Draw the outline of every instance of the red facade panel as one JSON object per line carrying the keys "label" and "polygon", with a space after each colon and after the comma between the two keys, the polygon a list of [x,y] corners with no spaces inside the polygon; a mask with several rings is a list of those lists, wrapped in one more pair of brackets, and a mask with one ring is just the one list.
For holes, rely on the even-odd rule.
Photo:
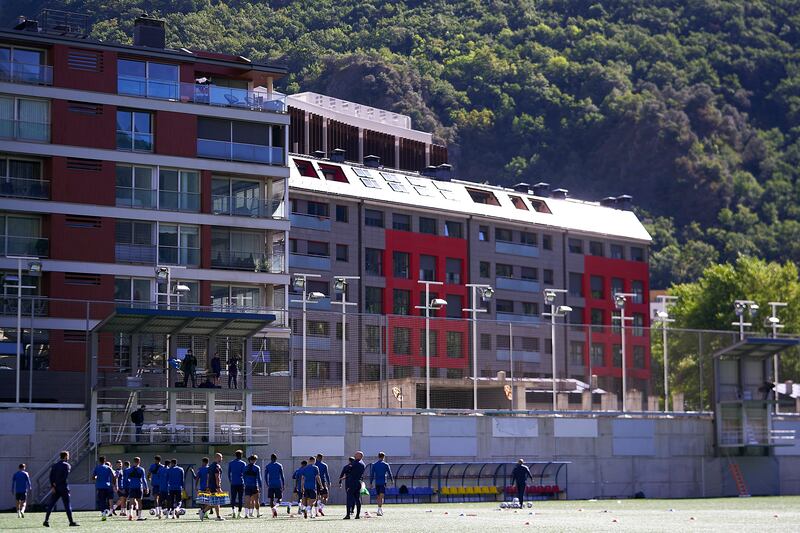
{"label": "red facade panel", "polygon": [[[73,318],[86,318],[87,308],[85,301],[108,302],[113,301],[114,293],[114,277],[110,275],[89,275],[81,273],[59,272],[48,272],[50,305],[49,314],[54,317]],[[113,304],[108,304],[92,304],[88,306],[89,317],[93,319],[104,319],[113,311]]]}
{"label": "red facade panel", "polygon": [[51,100],[52,143],[94,148],[111,149],[116,149],[116,110],[115,106],[89,104],[62,100]]}
{"label": "red facade panel", "polygon": [[53,201],[105,205],[115,205],[115,163],[108,161],[104,161],[58,157],[53,157],[50,164],[51,172],[51,196]]}
{"label": "red facade panel", "polygon": [[114,245],[115,239],[115,228],[113,219],[107,218],[55,214],[51,216],[50,231],[50,255],[51,259],[64,260],[115,263]]}
{"label": "red facade panel", "polygon": [[57,44],[52,47],[53,82],[56,87],[111,93],[117,93],[117,69],[115,52],[86,49],[75,46]]}
{"label": "red facade panel", "polygon": [[162,155],[189,157],[197,157],[197,119],[195,115],[161,111],[157,111],[155,118],[155,152]]}

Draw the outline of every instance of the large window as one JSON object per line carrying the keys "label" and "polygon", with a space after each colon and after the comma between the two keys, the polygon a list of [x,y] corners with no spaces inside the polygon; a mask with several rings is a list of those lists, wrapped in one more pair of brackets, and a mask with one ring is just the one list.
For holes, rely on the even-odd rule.
{"label": "large window", "polygon": [[633,364],[634,368],[641,369],[645,368],[646,364],[646,351],[644,346],[633,346]]}
{"label": "large window", "polygon": [[446,284],[452,284],[457,285],[461,283],[462,269],[462,260],[455,258],[446,258]]}
{"label": "large window", "polygon": [[503,242],[513,242],[513,231],[505,228],[495,228],[495,240]]}
{"label": "large window", "polygon": [[583,284],[583,274],[579,273],[570,272],[568,275],[569,283],[569,295],[575,297],[584,297]]}
{"label": "large window", "polygon": [[590,276],[590,285],[591,297],[594,299],[604,299],[604,282],[603,277],[599,276]]}
{"label": "large window", "polygon": [[118,89],[119,94],[171,100],[176,100],[180,97],[179,82],[179,70],[177,65],[125,59],[119,59],[117,63]]}
{"label": "large window", "polygon": [[447,331],[447,358],[464,358],[463,341],[463,333],[456,331]]}
{"label": "large window", "polygon": [[196,212],[200,210],[200,186],[199,173],[195,171],[161,168],[159,171],[159,208],[167,210],[184,211]]}
{"label": "large window", "polygon": [[400,315],[410,315],[410,290],[393,289],[393,314]]}
{"label": "large window", "polygon": [[330,250],[328,242],[320,241],[307,241],[307,254],[313,256],[326,257],[330,257]]}
{"label": "large window", "polygon": [[581,254],[583,253],[583,243],[581,239],[570,238],[568,241],[568,249],[570,253]]}
{"label": "large window", "polygon": [[613,259],[624,259],[624,246],[616,244],[610,244],[610,257]]}
{"label": "large window", "polygon": [[[428,330],[429,342],[430,357],[438,357],[438,331],[434,330]],[[419,352],[419,356],[426,356],[425,342],[426,336],[425,332],[423,330],[419,335],[419,345],[420,343]]]}
{"label": "large window", "polygon": [[41,50],[4,46],[0,46],[0,81],[6,81],[36,84],[44,84],[48,85],[52,83],[52,68],[45,64],[45,52]]}
{"label": "large window", "polygon": [[535,233],[522,231],[520,234],[520,242],[525,245],[532,246],[537,246],[538,244],[537,236]]}
{"label": "large window", "polygon": [[526,267],[522,266],[521,269],[520,279],[524,280],[533,281],[538,281],[538,269],[535,267]]}
{"label": "large window", "polygon": [[408,214],[392,213],[392,229],[400,231],[411,231],[411,218]]}
{"label": "large window", "polygon": [[489,278],[491,275],[491,262],[481,261],[479,263],[479,276],[483,278]]}
{"label": "large window", "polygon": [[393,276],[399,278],[410,279],[410,254],[406,252],[399,252],[395,251],[393,254]]}
{"label": "large window", "polygon": [[262,308],[261,289],[257,286],[217,284],[211,284],[211,299],[212,307],[217,310],[221,310],[233,308]]}
{"label": "large window", "polygon": [[368,287],[365,288],[365,303],[364,308],[366,313],[373,314],[383,314],[383,293],[384,289],[380,287]]}
{"label": "large window", "polygon": [[263,183],[259,181],[213,176],[212,181],[212,209],[214,214],[219,214],[241,216],[272,216],[274,210],[265,204],[262,193]]}
{"label": "large window", "polygon": [[116,136],[117,140],[116,145],[118,150],[133,151],[152,152],[154,144],[153,137],[153,119],[152,114],[148,112],[118,109],[116,119]]}
{"label": "large window", "polygon": [[630,247],[630,259],[633,261],[644,262],[645,258],[644,249],[640,247]]}
{"label": "large window", "polygon": [[634,304],[640,304],[644,303],[644,285],[642,281],[633,280],[631,284],[633,297],[632,300]]}
{"label": "large window", "polygon": [[6,95],[0,95],[0,138],[15,139],[19,140],[48,142],[50,137],[49,110],[49,101]]}
{"label": "large window", "polygon": [[615,294],[622,293],[624,292],[624,279],[614,277],[611,281],[611,287],[610,296],[613,298]]}
{"label": "large window", "polygon": [[495,308],[497,313],[503,313],[512,314],[514,311],[514,302],[510,300],[501,299],[497,299],[495,304]]}
{"label": "large window", "polygon": [[0,236],[3,240],[3,247],[4,255],[45,257],[48,251],[47,240],[40,237],[41,233],[41,220],[36,217],[30,217],[10,215],[0,215]]}
{"label": "large window", "polygon": [[213,267],[247,270],[252,271],[261,266],[262,262],[265,258],[265,235],[259,232],[231,230],[224,228],[212,228],[211,237],[211,259]]}
{"label": "large window", "polygon": [[163,306],[168,305],[178,307],[191,307],[199,305],[199,282],[186,280],[174,279],[173,284],[184,286],[190,290],[182,291],[176,295],[174,294],[170,297],[168,303],[167,292],[168,290],[165,283],[158,283],[158,305]]}
{"label": "large window", "polygon": [[198,129],[197,150],[198,156],[210,158],[271,164],[284,164],[284,143],[283,126],[259,123],[228,120],[204,117],[198,117]]}
{"label": "large window", "polygon": [[453,221],[445,221],[445,235],[452,238],[463,238],[463,225],[461,222]]}
{"label": "large window", "polygon": [[381,327],[374,325],[366,325],[364,338],[366,351],[378,353],[381,352]]}
{"label": "large window", "polygon": [[[409,328],[397,327],[393,329],[393,350],[396,355],[410,355],[411,330]],[[397,378],[397,367],[395,367],[395,375]]]}
{"label": "large window", "polygon": [[141,222],[129,220],[117,220],[115,228],[115,242],[116,260],[120,262],[146,263],[151,264],[156,263],[156,252],[153,237],[153,224],[148,222]]}
{"label": "large window", "polygon": [[436,281],[436,257],[428,255],[420,255],[419,278],[420,280],[429,281]]}
{"label": "large window", "polygon": [[365,226],[369,227],[373,227],[384,228],[384,223],[383,212],[376,210],[368,209],[364,209],[364,222]]}
{"label": "large window", "polygon": [[45,199],[49,198],[49,182],[42,180],[42,161],[0,156],[0,195],[26,198]]}
{"label": "large window", "polygon": [[419,217],[419,232],[425,234],[436,235],[438,234],[437,227],[437,223],[436,219],[429,218],[425,217]]}
{"label": "large window", "polygon": [[591,365],[594,367],[601,367],[605,366],[605,344],[591,344],[591,351],[590,355],[591,359]]}
{"label": "large window", "polygon": [[464,308],[462,296],[458,295],[447,295],[446,299],[447,303],[446,310],[446,316],[449,318],[462,318],[463,314],[462,308]]}
{"label": "large window", "polygon": [[584,359],[585,343],[580,341],[570,341],[569,348],[569,362],[571,366],[584,366]]}
{"label": "large window", "polygon": [[507,264],[497,263],[495,266],[496,277],[501,278],[513,278],[513,266]]}
{"label": "large window", "polygon": [[116,167],[116,206],[139,208],[155,208],[155,196],[153,188],[153,169],[150,167],[121,165],[119,163]]}
{"label": "large window", "polygon": [[374,276],[384,276],[383,261],[383,250],[371,248],[365,248],[365,273]]}
{"label": "large window", "polygon": [[191,266],[199,265],[200,257],[199,227],[191,225],[166,224],[159,224],[158,258],[160,263],[165,264],[175,264]]}
{"label": "large window", "polygon": [[589,254],[593,256],[604,257],[604,246],[602,242],[596,241],[589,241]]}
{"label": "large window", "polygon": [[124,302],[129,303],[134,306],[139,305],[143,306],[152,301],[151,286],[151,281],[148,279],[125,277],[115,277],[114,294],[114,300],[118,302]]}

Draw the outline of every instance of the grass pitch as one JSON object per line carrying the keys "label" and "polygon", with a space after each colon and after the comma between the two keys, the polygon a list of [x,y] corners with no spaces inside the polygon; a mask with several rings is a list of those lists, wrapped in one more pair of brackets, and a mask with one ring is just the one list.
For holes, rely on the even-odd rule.
{"label": "grass pitch", "polygon": [[359,520],[342,521],[343,506],[326,507],[326,516],[313,519],[289,518],[283,509],[277,519],[270,518],[200,522],[194,509],[178,520],[157,520],[149,516],[144,523],[113,517],[102,523],[97,512],[75,513],[81,528],[68,528],[64,512],[54,513],[50,520],[51,528],[46,530],[42,527],[43,513],[26,513],[25,519],[18,519],[14,513],[0,513],[0,531],[7,532],[29,530],[91,533],[175,532],[196,533],[202,530],[217,533],[260,533],[264,531],[331,533],[359,531],[381,533],[385,531],[394,532],[448,531],[452,532],[523,531],[528,528],[539,531],[670,531],[751,531],[755,532],[774,531],[788,532],[800,530],[800,497],[768,497],[689,500],[624,500],[535,502],[532,509],[501,511],[496,503],[461,503],[398,505],[386,505],[384,517],[374,517],[375,505],[364,505],[372,517]]}

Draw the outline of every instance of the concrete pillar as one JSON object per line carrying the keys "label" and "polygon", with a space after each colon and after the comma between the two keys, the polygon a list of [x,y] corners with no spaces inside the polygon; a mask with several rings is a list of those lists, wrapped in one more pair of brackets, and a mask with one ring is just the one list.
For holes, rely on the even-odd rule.
{"label": "concrete pillar", "polygon": [[[310,125],[309,113],[305,112],[304,113],[304,150],[301,152],[305,154],[310,154],[310,133],[309,129]],[[288,199],[284,200],[288,202]]]}
{"label": "concrete pillar", "polygon": [[431,162],[431,144],[426,143],[425,146],[425,167],[430,166]]}
{"label": "concrete pillar", "polygon": [[672,412],[684,412],[684,393],[672,393]]}
{"label": "concrete pillar", "polygon": [[660,411],[660,398],[656,396],[647,396],[647,411]]}
{"label": "concrete pillar", "polygon": [[518,384],[514,386],[514,410],[527,410],[526,388],[524,384]]}
{"label": "concrete pillar", "polygon": [[245,418],[244,422],[246,429],[247,442],[252,442],[253,438],[253,433],[252,429],[253,421],[253,406],[252,393],[250,392],[243,391],[244,401],[244,410]]}
{"label": "concrete pillar", "polygon": [[627,407],[629,411],[641,411],[643,406],[642,407],[643,393],[635,389],[627,391]]}
{"label": "concrete pillar", "polygon": [[608,411],[615,411],[619,410],[619,403],[617,395],[608,391],[607,393],[601,396],[601,410]]}
{"label": "concrete pillar", "polygon": [[561,411],[568,410],[569,408],[568,393],[558,392],[556,396],[556,404],[557,410]]}
{"label": "concrete pillar", "polygon": [[[207,397],[207,403],[206,407],[207,417],[207,428],[208,440],[209,444],[214,441],[215,431],[215,404],[216,392],[208,392]],[[209,391],[213,391],[215,389],[209,389]]]}
{"label": "concrete pillar", "polygon": [[327,118],[323,118],[322,125],[322,149],[325,153],[328,157],[328,140],[327,136],[328,120]]}
{"label": "concrete pillar", "polygon": [[359,163],[363,163],[364,153],[364,133],[362,128],[358,128],[358,158],[357,160]]}
{"label": "concrete pillar", "polygon": [[394,168],[399,169],[400,167],[400,139],[397,137],[395,137],[395,144],[394,148],[395,152],[395,161]]}
{"label": "concrete pillar", "polygon": [[582,393],[582,410],[587,411],[592,411],[592,393],[588,390],[584,390]]}
{"label": "concrete pillar", "polygon": [[274,88],[273,87],[273,79],[270,75],[270,77],[267,77],[267,82],[266,86],[268,95],[268,98],[271,100]]}
{"label": "concrete pillar", "polygon": [[173,426],[177,423],[177,393],[169,393],[168,401],[169,417],[169,424]]}

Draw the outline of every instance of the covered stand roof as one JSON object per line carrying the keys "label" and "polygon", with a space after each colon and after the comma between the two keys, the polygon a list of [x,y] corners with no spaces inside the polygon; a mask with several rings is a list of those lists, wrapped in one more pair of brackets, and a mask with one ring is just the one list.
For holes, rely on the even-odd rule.
{"label": "covered stand roof", "polygon": [[206,311],[175,309],[158,309],[117,307],[111,315],[102,321],[93,329],[93,333],[152,334],[181,334],[205,336],[217,335],[222,336],[245,337],[253,336],[277,318],[274,314],[239,312]]}
{"label": "covered stand roof", "polygon": [[755,337],[749,337],[737,343],[713,353],[714,358],[770,358],[788,348],[795,346],[800,345],[800,339],[792,338],[777,338]]}

